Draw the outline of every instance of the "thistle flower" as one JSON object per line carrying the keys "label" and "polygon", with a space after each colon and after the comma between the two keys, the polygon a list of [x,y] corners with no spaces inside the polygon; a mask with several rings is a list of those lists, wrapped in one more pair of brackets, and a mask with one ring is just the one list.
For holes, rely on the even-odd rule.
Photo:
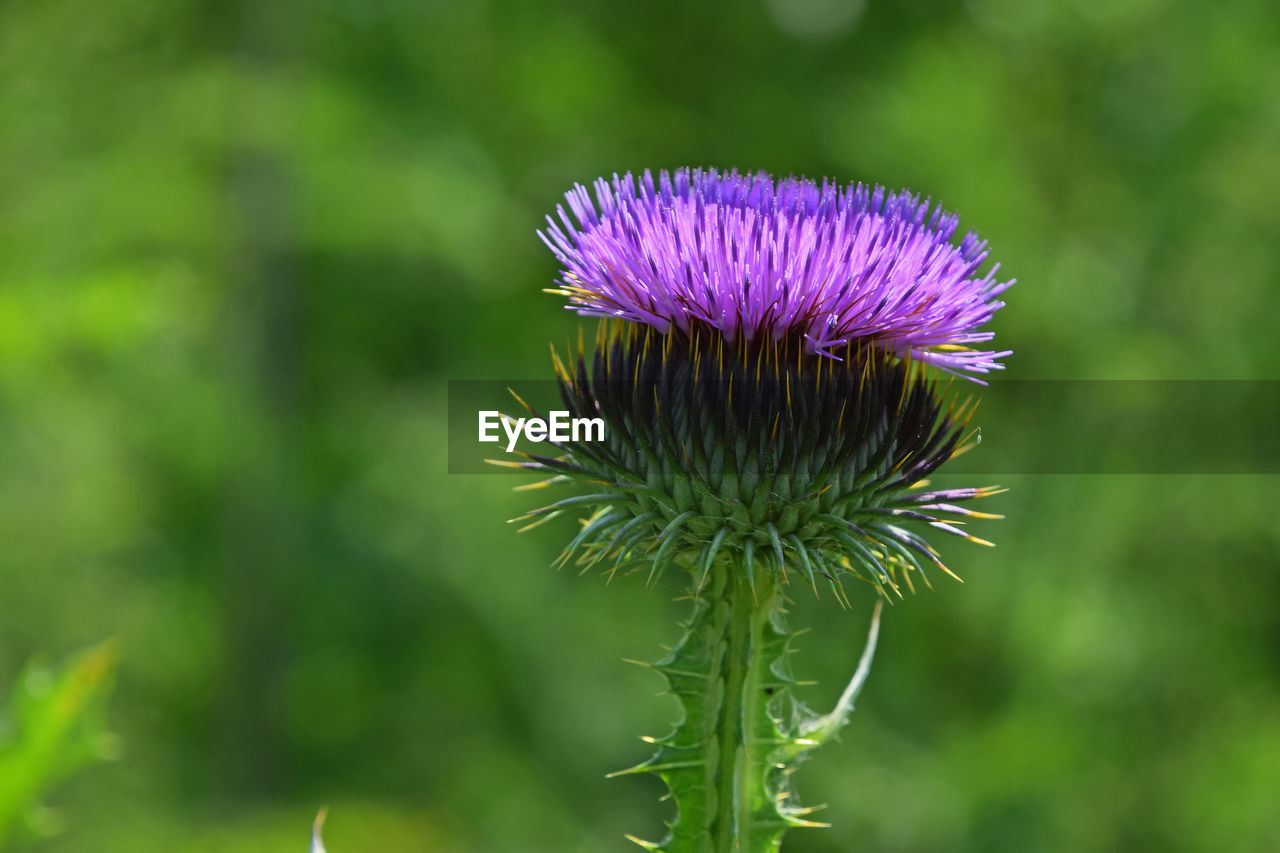
{"label": "thistle flower", "polygon": [[803,336],[807,351],[824,354],[853,341],[873,341],[892,352],[950,370],[983,373],[1002,367],[997,360],[1010,353],[971,349],[970,345],[992,340],[993,332],[979,330],[1003,304],[994,298],[1013,283],[996,281],[997,264],[981,277],[975,274],[987,257],[986,244],[971,232],[957,245],[951,242],[959,218],[906,191],[890,195],[882,188],[787,179],[775,183],[769,176],[686,169],[654,178],[647,170],[637,186],[631,175],[595,182],[597,208],[585,186],[577,185],[565,197],[579,225],[575,227],[561,205],[541,236],[564,266],[561,292],[582,315],[613,317],[687,333],[699,323],[717,330],[726,341]]}
{"label": "thistle flower", "polygon": [[962,530],[965,518],[994,517],[960,505],[995,491],[979,488],[929,489],[926,477],[977,439],[965,430],[972,409],[938,373],[978,376],[999,368],[1005,352],[973,348],[993,339],[982,327],[1001,306],[995,266],[981,274],[987,246],[972,233],[953,244],[958,219],[908,193],[758,175],[683,170],[596,181],[595,203],[582,185],[566,194],[576,226],[562,208],[541,235],[563,265],[559,289],[573,311],[603,318],[592,354],[581,343],[572,366],[554,356],[563,401],[573,416],[603,419],[606,440],[562,442],[557,457],[530,455],[515,465],[552,474],[538,487],[572,482],[588,489],[525,515],[531,526],[569,512],[588,515],[558,561],[615,573],[641,570],[653,581],[674,569],[686,572],[693,608],[682,643],[656,666],[681,702],[686,717],[651,759],[629,772],[657,772],[672,790],[678,810],[666,840],[641,846],[669,850],[776,850],[787,827],[811,825],[791,795],[790,774],[806,752],[830,738],[845,723],[871,662],[879,605],[863,662],[834,712],[818,716],[792,696],[784,590],[798,576],[817,592],[821,578],[847,606],[844,577],[867,580],[882,597],[899,597],[932,567],[947,568],[921,532],[930,528],[990,545]]}

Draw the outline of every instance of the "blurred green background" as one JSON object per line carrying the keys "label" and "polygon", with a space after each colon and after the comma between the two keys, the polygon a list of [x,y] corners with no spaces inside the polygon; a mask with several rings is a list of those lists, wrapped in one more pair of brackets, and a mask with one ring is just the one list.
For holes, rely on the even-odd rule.
{"label": "blurred green background", "polygon": [[[603,777],[648,755],[637,734],[662,734],[674,711],[654,675],[619,659],[651,659],[678,636],[673,591],[548,568],[573,526],[568,520],[519,537],[504,521],[533,505],[514,476],[445,474],[446,380],[548,378],[548,343],[575,336],[579,321],[545,293],[557,266],[533,233],[572,182],[629,169],[713,165],[877,182],[931,194],[988,238],[1014,288],[994,324],[1014,378],[1280,379],[1275,344],[1280,299],[1280,18],[1273,2],[756,0],[740,4],[218,0],[0,3],[0,684],[11,684],[34,655],[58,658],[116,636],[122,657],[106,716],[124,746],[120,760],[87,768],[44,798],[63,811],[63,834],[15,846],[30,851],[301,851],[316,808],[328,804],[330,851],[627,851],[624,831],[654,838],[667,811],[657,780]],[[800,791],[835,827],[791,835],[788,851],[1280,850],[1280,492],[1275,476],[1014,476],[988,507],[1009,519],[981,524],[995,551],[947,541],[947,557],[967,583],[944,582],[888,612],[876,668],[846,737],[801,770]],[[831,704],[856,660],[871,602],[865,594],[850,613],[798,595],[795,620],[813,625],[797,662],[811,705]]]}

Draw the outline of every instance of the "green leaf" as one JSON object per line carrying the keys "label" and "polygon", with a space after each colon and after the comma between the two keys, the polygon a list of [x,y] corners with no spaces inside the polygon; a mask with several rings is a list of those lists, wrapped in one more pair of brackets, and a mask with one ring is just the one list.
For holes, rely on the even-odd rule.
{"label": "green leaf", "polygon": [[55,673],[38,666],[29,666],[18,679],[9,713],[11,733],[0,745],[0,848],[21,820],[35,827],[51,825],[48,820],[26,820],[41,816],[39,799],[44,792],[67,775],[93,761],[112,758],[118,750],[118,741],[101,727],[100,703],[108,692],[119,657],[118,643],[111,640],[80,653]]}

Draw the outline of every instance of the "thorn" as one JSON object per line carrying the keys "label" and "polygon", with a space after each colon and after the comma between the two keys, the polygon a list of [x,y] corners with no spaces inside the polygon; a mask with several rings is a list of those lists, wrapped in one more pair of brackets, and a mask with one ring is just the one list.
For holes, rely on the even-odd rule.
{"label": "thorn", "polygon": [[530,414],[536,416],[536,412],[528,405],[526,401],[517,394],[512,388],[508,387],[507,390]]}
{"label": "thorn", "polygon": [[[495,466],[519,469],[526,469],[530,467],[530,463],[496,459],[483,459],[484,462]],[[526,454],[517,454],[523,456]]]}

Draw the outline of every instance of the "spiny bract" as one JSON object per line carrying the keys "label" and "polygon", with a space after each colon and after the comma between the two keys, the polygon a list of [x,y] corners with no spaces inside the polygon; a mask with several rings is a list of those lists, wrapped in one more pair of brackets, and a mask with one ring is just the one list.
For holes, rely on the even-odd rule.
{"label": "spiny bract", "polygon": [[915,364],[871,345],[845,345],[838,361],[811,354],[796,335],[776,341],[727,341],[713,330],[695,327],[687,334],[662,334],[647,326],[608,320],[602,324],[592,360],[580,353],[573,370],[556,358],[563,402],[573,417],[601,417],[607,426],[605,442],[565,442],[558,457],[532,456],[521,466],[553,473],[545,485],[573,481],[591,484],[592,492],[553,503],[524,517],[537,523],[569,511],[594,510],[560,558],[588,569],[645,570],[653,580],[676,562],[694,571],[700,585],[717,557],[725,557],[752,584],[757,566],[783,579],[797,571],[810,585],[853,571],[883,590],[901,594],[899,581],[934,564],[946,571],[936,551],[910,527],[922,524],[982,542],[958,529],[955,516],[991,517],[960,507],[956,503],[992,493],[987,489],[928,490],[924,479],[945,460],[964,450],[963,431],[971,407],[950,397]]}

